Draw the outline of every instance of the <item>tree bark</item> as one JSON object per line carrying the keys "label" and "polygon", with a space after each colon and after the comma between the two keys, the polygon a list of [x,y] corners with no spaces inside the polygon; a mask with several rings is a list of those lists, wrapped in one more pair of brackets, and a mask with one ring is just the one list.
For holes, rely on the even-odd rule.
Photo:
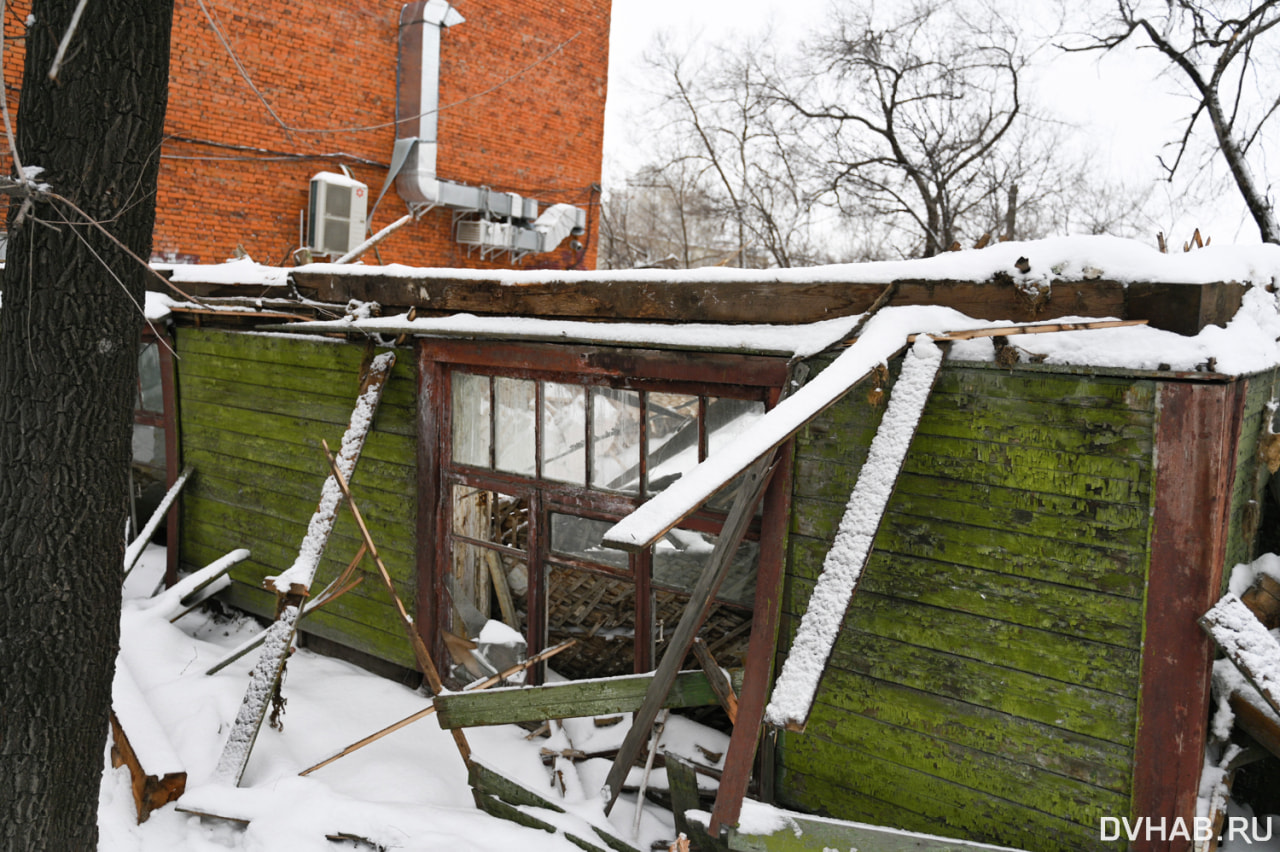
{"label": "tree bark", "polygon": [[37,199],[22,218],[16,200],[9,211],[10,238],[0,314],[0,553],[5,571],[0,586],[0,730],[0,849],[93,850],[97,845],[97,810],[118,633],[128,474],[145,269],[71,207],[76,206],[141,258],[149,257],[160,146],[167,95],[172,0],[95,0],[84,11],[56,81],[47,77],[56,49],[71,19],[75,0],[34,0],[16,137],[22,165],[44,167],[40,178],[57,197]]}

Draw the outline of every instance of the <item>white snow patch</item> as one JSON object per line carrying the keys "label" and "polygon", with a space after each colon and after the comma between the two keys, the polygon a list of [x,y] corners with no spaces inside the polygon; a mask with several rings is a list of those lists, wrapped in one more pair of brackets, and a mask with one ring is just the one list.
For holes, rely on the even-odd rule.
{"label": "white snow patch", "polygon": [[766,721],[776,726],[803,722],[807,717],[822,673],[838,633],[919,420],[942,361],[942,352],[928,337],[920,337],[909,352],[856,483],[791,648],[775,686],[766,713]]}

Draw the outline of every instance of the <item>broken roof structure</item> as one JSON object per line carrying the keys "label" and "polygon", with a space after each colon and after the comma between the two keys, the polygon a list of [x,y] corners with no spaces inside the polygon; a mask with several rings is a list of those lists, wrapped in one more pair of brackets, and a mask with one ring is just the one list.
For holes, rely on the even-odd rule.
{"label": "broken roof structure", "polygon": [[[637,741],[663,705],[718,701],[677,674],[698,636],[718,663],[741,671],[731,741],[713,808],[700,824],[736,848],[755,848],[742,819],[744,795],[799,812],[1038,852],[1114,848],[1097,830],[1102,817],[1192,818],[1205,757],[1214,646],[1196,623],[1222,596],[1230,566],[1255,558],[1261,529],[1274,522],[1259,445],[1270,435],[1280,373],[1279,247],[1211,248],[1174,256],[1106,237],[1009,244],[920,261],[806,269],[524,273],[314,265],[279,271],[244,262],[163,270],[183,293],[148,300],[179,357],[166,410],[183,461],[198,471],[182,496],[181,562],[197,566],[242,545],[253,553],[232,571],[231,602],[272,616],[277,595],[263,583],[292,564],[327,470],[318,442],[342,437],[363,365],[381,348],[398,354],[350,486],[418,638],[464,682],[485,675],[466,666],[485,620],[502,621],[537,653],[574,638],[548,665],[571,679],[614,677],[609,707],[635,711]],[[344,647],[401,667],[422,667],[388,591],[368,583],[307,614],[298,629],[330,648]],[[536,711],[503,692],[441,698],[442,723],[459,729]],[[343,514],[315,577],[337,578],[366,539]],[[611,782],[631,766],[626,744]]]}

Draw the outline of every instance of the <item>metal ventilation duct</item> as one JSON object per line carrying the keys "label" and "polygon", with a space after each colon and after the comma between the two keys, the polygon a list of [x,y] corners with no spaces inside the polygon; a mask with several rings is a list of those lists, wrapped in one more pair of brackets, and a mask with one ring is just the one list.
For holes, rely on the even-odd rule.
{"label": "metal ventilation duct", "polygon": [[[510,251],[516,254],[548,252],[556,248],[567,235],[584,232],[586,221],[585,211],[572,205],[555,204],[538,217],[538,202],[519,195],[438,179],[436,168],[441,34],[444,28],[464,22],[463,17],[444,0],[416,0],[403,6],[400,19],[397,79],[397,134],[391,168],[397,191],[410,205],[444,206],[461,212],[478,213],[484,226],[459,222],[458,242],[481,247],[482,251]],[[493,219],[524,220],[496,223]]]}

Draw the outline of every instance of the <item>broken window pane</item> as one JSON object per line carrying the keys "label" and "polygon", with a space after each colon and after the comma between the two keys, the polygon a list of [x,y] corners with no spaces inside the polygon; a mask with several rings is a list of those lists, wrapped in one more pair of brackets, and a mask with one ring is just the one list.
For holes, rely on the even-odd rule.
{"label": "broken window pane", "polygon": [[[708,442],[708,456],[711,457],[729,446],[752,424],[765,414],[764,402],[723,398],[709,398],[706,411]],[[727,512],[730,508],[742,479],[741,475],[732,480],[708,500],[707,507]],[[756,505],[756,515],[761,514],[763,501]]]}
{"label": "broken window pane", "polygon": [[528,551],[528,499],[461,484],[454,484],[453,489],[452,522],[451,526],[452,532],[480,541],[491,542],[519,551]]}
{"label": "broken window pane", "polygon": [[544,478],[585,486],[586,482],[586,389],[582,386],[551,382],[543,382],[542,450],[542,474]]}
{"label": "broken window pane", "polygon": [[661,393],[648,393],[646,403],[648,475],[646,494],[651,495],[662,491],[699,462],[699,397],[690,395]]}
{"label": "broken window pane", "polygon": [[163,402],[162,381],[158,346],[155,342],[144,345],[138,359],[140,397],[138,403],[140,409],[152,412],[163,413]]}
{"label": "broken window pane", "polygon": [[[708,562],[717,542],[717,535],[677,528],[671,530],[654,544],[652,552],[652,578],[654,584],[684,591],[691,591]],[[753,602],[759,549],[758,542],[744,540],[740,545],[726,576],[717,595],[718,599],[749,605]]]}
{"label": "broken window pane", "polygon": [[535,446],[536,386],[532,380],[499,377],[494,379],[495,417],[495,452],[497,469],[508,472],[531,477],[535,475]]}
{"label": "broken window pane", "polygon": [[551,549],[557,553],[608,566],[620,570],[628,570],[629,558],[626,552],[604,546],[601,542],[605,532],[613,525],[613,521],[605,521],[557,513],[551,513]]}
{"label": "broken window pane", "polygon": [[452,445],[453,459],[456,463],[489,468],[490,448],[490,379],[486,376],[455,372],[452,377]]}
{"label": "broken window pane", "polygon": [[640,430],[639,392],[609,388],[593,388],[591,392],[592,404],[592,454],[591,487],[631,494],[639,494]]}

